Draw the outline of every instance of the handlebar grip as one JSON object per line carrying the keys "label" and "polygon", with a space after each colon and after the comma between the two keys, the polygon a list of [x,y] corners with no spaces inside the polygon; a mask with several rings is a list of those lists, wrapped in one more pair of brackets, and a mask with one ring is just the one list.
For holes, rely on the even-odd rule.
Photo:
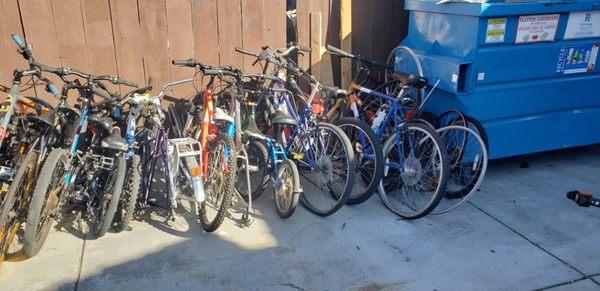
{"label": "handlebar grip", "polygon": [[237,52],[244,54],[250,55],[255,57],[259,57],[259,54],[253,52],[240,48],[236,47],[235,50]]}
{"label": "handlebar grip", "polygon": [[230,85],[236,84],[235,83],[235,82],[232,78],[224,77],[223,77],[219,79],[221,80],[221,81]]}
{"label": "handlebar grip", "polygon": [[56,96],[60,95],[60,92],[54,84],[50,83],[48,83],[47,86],[47,90],[52,94]]}
{"label": "handlebar grip", "polygon": [[220,71],[215,69],[205,69],[204,71],[203,69],[203,74],[206,75],[219,75],[220,73]]}
{"label": "handlebar grip", "polygon": [[295,74],[299,74],[300,73],[300,69],[295,67],[287,66],[287,70],[288,70]]}
{"label": "handlebar grip", "polygon": [[134,82],[124,81],[126,80],[121,80],[121,82],[120,83],[127,86],[132,87],[133,87],[137,88],[138,86],[138,84]]}
{"label": "handlebar grip", "polygon": [[14,34],[12,34],[11,37],[13,39],[20,49],[26,49],[25,43],[23,41],[18,35]]}
{"label": "handlebar grip", "polygon": [[298,49],[299,51],[308,52],[308,53],[312,52],[312,48],[307,46],[305,46],[298,44]]}
{"label": "handlebar grip", "polygon": [[172,64],[175,65],[181,66],[194,67],[196,66],[196,61],[192,59],[188,59],[186,60],[172,60]]}
{"label": "handlebar grip", "polygon": [[99,96],[107,100],[107,101],[111,101],[114,99],[110,97],[110,96],[103,92],[99,91],[95,89],[92,89],[92,91],[94,94]]}
{"label": "handlebar grip", "polygon": [[351,54],[340,49],[335,47],[328,44],[326,47],[327,49],[328,50],[343,57],[354,58],[354,55]]}

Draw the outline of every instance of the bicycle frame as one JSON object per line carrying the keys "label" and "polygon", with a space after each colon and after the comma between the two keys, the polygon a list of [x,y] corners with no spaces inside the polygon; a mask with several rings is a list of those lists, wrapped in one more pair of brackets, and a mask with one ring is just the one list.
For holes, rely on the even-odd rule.
{"label": "bicycle frame", "polygon": [[[162,125],[155,121],[154,128],[155,135],[153,139],[153,145],[150,153],[145,153],[145,157],[142,160],[142,164],[146,164],[150,161],[150,172],[145,184],[145,191],[142,202],[144,207],[147,207],[150,190],[155,172],[156,163],[159,156],[164,166],[168,192],[169,190],[170,209],[176,208],[179,195],[176,180],[179,174],[180,167],[187,167],[186,171],[182,171],[191,184],[194,194],[194,202],[203,203],[205,197],[203,184],[201,179],[200,173],[196,174],[192,173],[196,168],[202,169],[203,160],[199,158],[199,164],[195,156],[203,156],[202,144],[190,138],[168,139],[166,131]],[[184,79],[186,80],[175,81],[164,85],[161,91],[157,96],[150,98],[150,102],[155,106],[157,121],[164,120],[164,114],[161,107],[160,98],[164,96],[167,89],[173,86],[186,83],[193,82],[195,78]],[[189,145],[191,148],[188,152],[181,149],[182,144]],[[173,159],[174,166],[171,168],[169,158]],[[183,159],[183,163],[180,163],[179,159]],[[187,122],[185,127],[189,129]],[[132,124],[130,119],[130,126]]]}

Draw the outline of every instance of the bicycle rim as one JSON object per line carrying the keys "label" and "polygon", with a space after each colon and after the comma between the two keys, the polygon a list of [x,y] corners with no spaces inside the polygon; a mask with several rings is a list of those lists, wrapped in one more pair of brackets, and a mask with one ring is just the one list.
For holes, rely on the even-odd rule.
{"label": "bicycle rim", "polygon": [[426,125],[416,123],[403,126],[388,138],[383,149],[385,162],[383,179],[379,186],[380,196],[386,207],[393,212],[406,219],[418,219],[430,213],[437,205],[442,197],[447,179],[448,158],[446,152],[442,150],[439,135]]}
{"label": "bicycle rim", "polygon": [[469,199],[477,190],[483,181],[487,168],[488,159],[486,147],[482,139],[476,131],[467,127],[461,126],[448,126],[437,130],[448,153],[449,158],[450,172],[448,182],[446,186],[444,197],[433,212],[430,214],[439,214],[448,212],[457,207]]}
{"label": "bicycle rim", "polygon": [[305,188],[301,201],[306,208],[312,212],[322,216],[326,216],[331,214],[338,210],[347,200],[354,182],[355,176],[354,154],[351,147],[348,139],[338,127],[327,123],[319,123],[315,129],[306,134],[303,138],[304,153],[303,162],[304,166],[299,167],[300,175],[302,179],[301,183]]}

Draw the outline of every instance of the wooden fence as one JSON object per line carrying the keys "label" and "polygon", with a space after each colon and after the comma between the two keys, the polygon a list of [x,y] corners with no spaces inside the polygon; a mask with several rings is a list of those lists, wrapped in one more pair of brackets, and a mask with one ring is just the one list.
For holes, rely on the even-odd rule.
{"label": "wooden fence", "polygon": [[[98,74],[116,74],[124,79],[142,83],[147,77],[152,76],[156,85],[190,76],[192,69],[175,67],[170,64],[170,59],[183,59],[194,57],[207,64],[220,65],[231,65],[250,70],[253,59],[234,52],[235,46],[257,51],[263,44],[282,48],[286,41],[286,0],[1,0],[0,23],[0,49],[3,53],[3,59],[0,63],[0,77],[3,84],[10,84],[12,72],[15,68],[25,68],[26,63],[15,51],[16,47],[9,36],[13,33],[23,36],[28,46],[32,48],[34,55],[40,62],[53,66],[67,66]],[[378,59],[385,59],[386,53],[398,43],[406,28],[400,0],[356,0],[352,3],[354,32],[352,40],[354,51]],[[321,44],[339,45],[339,0],[297,0],[298,21],[297,38],[301,44],[314,44],[309,35],[317,30],[315,26],[311,28],[310,19],[320,13]],[[333,66],[334,79],[339,79],[339,64],[336,59],[318,65]],[[179,96],[190,93],[190,87],[178,87],[174,93]],[[300,57],[300,64],[306,67],[311,65],[310,56]]]}

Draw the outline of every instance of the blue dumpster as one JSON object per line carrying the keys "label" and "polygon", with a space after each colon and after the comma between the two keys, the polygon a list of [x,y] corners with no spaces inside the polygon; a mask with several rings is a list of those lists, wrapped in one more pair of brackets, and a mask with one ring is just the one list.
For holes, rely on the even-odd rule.
{"label": "blue dumpster", "polygon": [[[413,49],[418,56],[425,76],[434,84],[439,79],[439,85],[425,105],[426,110],[438,114],[450,108],[459,109],[480,123],[488,143],[490,159],[591,144],[600,142],[600,71],[597,67],[600,44],[600,0],[496,2],[478,3],[452,2],[441,4],[427,0],[406,0],[405,8],[409,11],[409,32],[402,44]],[[395,70],[411,71],[400,56],[396,55]]]}

